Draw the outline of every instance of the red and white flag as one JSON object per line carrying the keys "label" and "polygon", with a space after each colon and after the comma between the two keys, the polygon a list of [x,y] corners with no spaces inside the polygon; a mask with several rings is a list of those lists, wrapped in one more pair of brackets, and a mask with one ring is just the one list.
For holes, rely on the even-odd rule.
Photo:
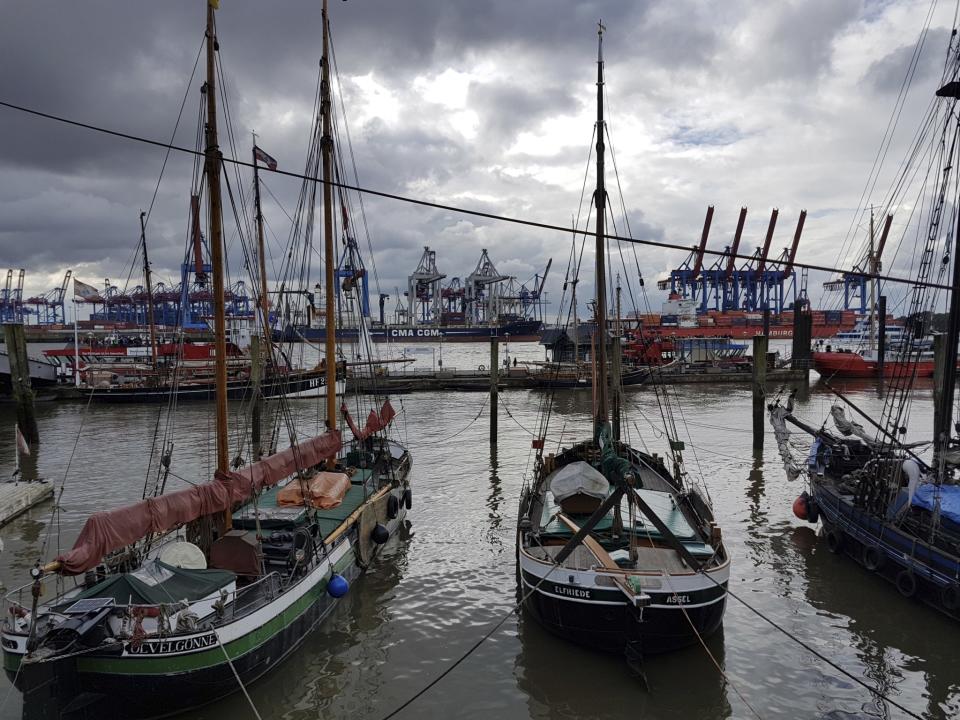
{"label": "red and white flag", "polygon": [[269,169],[273,171],[277,170],[278,165],[276,160],[260,148],[258,146],[254,146],[254,156],[255,160],[264,163]]}
{"label": "red and white flag", "polygon": [[16,427],[16,441],[17,449],[20,455],[29,456],[30,454],[30,447],[20,430],[18,424]]}
{"label": "red and white flag", "polygon": [[99,298],[100,294],[96,287],[82,282],[74,278],[74,293],[75,297],[79,297],[85,300],[93,298]]}

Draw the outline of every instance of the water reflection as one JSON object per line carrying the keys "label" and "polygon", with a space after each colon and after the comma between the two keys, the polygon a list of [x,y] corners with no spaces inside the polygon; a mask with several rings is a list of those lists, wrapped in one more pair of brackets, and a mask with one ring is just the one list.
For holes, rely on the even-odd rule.
{"label": "water reflection", "polygon": [[[718,719],[745,715],[746,708],[742,707],[734,714],[723,675],[700,645],[674,653],[644,659],[644,672],[649,688],[633,674],[622,656],[589,651],[551,635],[530,617],[522,614],[518,622],[520,649],[514,661],[513,673],[518,687],[526,693],[529,717],[539,720],[565,720],[579,718],[637,717],[646,720],[704,718]],[[725,663],[724,636],[722,629],[707,640],[707,646],[722,669]]]}
{"label": "water reflection", "polygon": [[[891,584],[844,557],[831,554],[817,537],[813,527],[799,527],[791,535],[793,553],[800,563],[798,569],[806,579],[806,600],[821,616],[834,619],[833,624],[845,624],[849,659],[835,658],[849,670],[861,670],[866,680],[882,692],[916,710],[915,704],[903,699],[926,698],[925,713],[934,718],[960,717],[960,684],[955,675],[930,670],[956,661],[949,644],[936,643],[935,637],[957,637],[956,623],[927,607],[900,596]],[[876,717],[898,717],[901,713],[874,697],[865,702]]]}
{"label": "water reflection", "polygon": [[[368,571],[352,585],[346,599],[306,639],[301,647],[277,669],[248,688],[253,702],[264,718],[283,718],[287,720],[314,720],[320,717],[374,717],[384,714],[380,691],[395,681],[394,670],[390,662],[391,650],[399,641],[402,630],[395,622],[391,606],[397,588],[403,580],[409,565],[408,554],[414,534],[409,523],[404,523]],[[250,716],[250,708],[244,696],[235,694],[214,706],[191,715],[199,720],[220,720]]]}
{"label": "water reflection", "polygon": [[486,536],[490,545],[503,546],[503,541],[501,530],[502,521],[501,508],[504,499],[501,480],[498,473],[499,467],[496,444],[490,444],[490,492],[487,499],[489,526]]}

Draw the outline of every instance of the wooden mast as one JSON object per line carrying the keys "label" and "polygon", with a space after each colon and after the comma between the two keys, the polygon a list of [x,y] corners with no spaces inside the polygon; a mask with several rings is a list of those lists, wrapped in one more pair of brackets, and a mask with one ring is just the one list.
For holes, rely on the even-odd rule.
{"label": "wooden mast", "polygon": [[328,429],[332,431],[337,428],[336,385],[335,324],[334,246],[333,235],[332,152],[331,116],[329,58],[329,35],[328,2],[323,0],[322,11],[323,30],[322,39],[321,109],[322,119],[322,136],[321,143],[323,187],[325,288],[325,377],[327,396],[326,408]]}
{"label": "wooden mast", "polygon": [[[215,55],[217,47],[214,25],[215,0],[207,0],[206,53],[207,77],[205,87],[207,109],[205,161],[205,171],[209,192],[209,238],[213,279],[213,293],[215,345],[216,411],[216,469],[224,473],[229,471],[229,458],[227,418],[225,292],[224,287],[221,192],[220,183],[220,171],[222,155],[218,147],[215,76]],[[230,528],[232,524],[232,515],[229,507],[225,514],[225,527]]]}
{"label": "wooden mast", "polygon": [[271,342],[271,336],[269,322],[269,303],[267,279],[265,260],[265,245],[259,181],[259,165],[256,154],[256,138],[254,134],[254,141],[252,151],[252,157],[254,173],[255,205],[258,245],[259,287],[259,300],[258,304],[261,316],[262,334],[265,343]]}
{"label": "wooden mast", "polygon": [[596,187],[594,197],[597,214],[596,221],[596,304],[595,308],[596,320],[596,332],[597,396],[594,434],[596,439],[609,418],[609,387],[607,361],[607,324],[605,258],[605,220],[606,194],[604,182],[604,142],[605,126],[603,112],[603,73],[602,36],[604,28],[601,22],[598,27],[597,121],[596,125],[597,149]]}
{"label": "wooden mast", "polygon": [[152,279],[150,265],[148,258],[147,246],[145,236],[145,220],[146,212],[140,211],[141,239],[143,254],[143,264],[145,288],[147,303],[147,317],[150,336],[151,356],[151,363],[155,371],[157,368],[157,347],[153,297],[152,292]]}

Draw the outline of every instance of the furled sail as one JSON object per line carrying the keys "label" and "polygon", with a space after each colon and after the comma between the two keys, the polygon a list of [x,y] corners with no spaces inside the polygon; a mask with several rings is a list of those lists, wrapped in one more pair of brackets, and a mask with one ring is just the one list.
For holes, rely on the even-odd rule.
{"label": "furled sail", "polygon": [[329,431],[262,459],[241,470],[218,474],[229,478],[233,490],[233,502],[243,502],[264,488],[272,486],[300,471],[308,469],[328,459],[336,456],[342,445],[340,433],[336,431]]}
{"label": "furled sail", "polygon": [[231,504],[231,487],[217,478],[210,482],[144,500],[136,504],[97,513],[89,517],[72,549],[57,558],[60,573],[66,575],[77,575],[96,567],[108,553],[131,544],[152,533],[164,532],[202,516],[225,511]]}
{"label": "furled sail", "polygon": [[345,403],[341,405],[341,410],[352,433],[357,440],[363,440],[377,432],[387,427],[396,414],[395,410],[389,400],[386,400],[378,413],[374,410],[370,411],[365,425],[363,429],[359,429],[356,425],[349,412]]}
{"label": "furled sail", "polygon": [[244,501],[263,488],[271,486],[301,470],[307,469],[335,456],[341,447],[340,434],[336,431],[325,433],[256,462],[240,472],[216,473],[213,481],[147,499],[135,504],[92,515],[87,521],[72,549],[57,558],[60,573],[66,575],[80,574],[97,566],[108,553],[131,544],[153,533],[163,533],[201,517],[224,512],[236,503]]}

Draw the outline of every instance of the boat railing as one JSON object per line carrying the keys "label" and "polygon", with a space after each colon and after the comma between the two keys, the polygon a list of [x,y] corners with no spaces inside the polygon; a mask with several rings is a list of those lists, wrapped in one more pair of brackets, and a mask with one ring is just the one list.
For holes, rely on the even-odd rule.
{"label": "boat railing", "polygon": [[[246,616],[276,598],[282,590],[282,576],[274,571],[253,582],[228,592],[222,592],[213,611],[204,610],[201,621],[216,617],[217,624]],[[68,605],[70,601],[69,593],[79,594],[86,588],[79,580],[82,576],[71,577],[73,587],[63,588],[68,580],[63,576],[50,573],[40,579],[41,590],[40,597],[51,598],[42,604],[47,609],[55,606]],[[2,597],[2,618],[23,617],[31,610],[34,581],[11,590]],[[113,608],[142,611],[175,605],[181,606],[186,601],[186,609],[201,604],[209,606],[211,598],[207,597],[188,601],[172,597],[168,603],[144,603],[114,604]]]}

